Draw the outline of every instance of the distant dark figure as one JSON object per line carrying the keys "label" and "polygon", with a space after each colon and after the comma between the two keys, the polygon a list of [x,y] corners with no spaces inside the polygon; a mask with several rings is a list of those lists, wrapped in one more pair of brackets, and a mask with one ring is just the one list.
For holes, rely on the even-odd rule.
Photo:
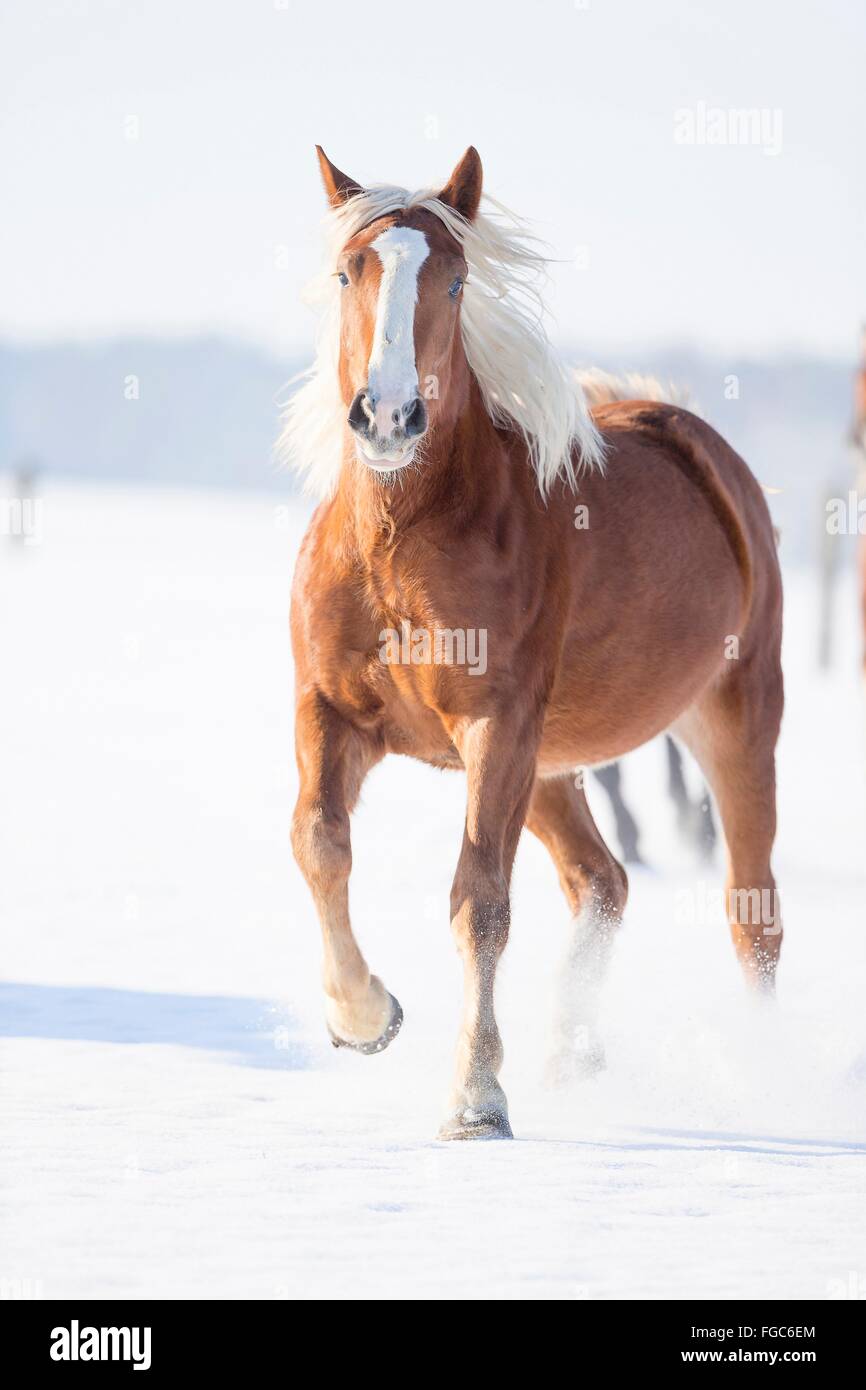
{"label": "distant dark figure", "polygon": [[673,739],[666,735],[665,741],[667,750],[669,779],[668,788],[677,810],[677,827],[682,839],[696,850],[702,858],[708,860],[712,858],[717,836],[711,805],[709,793],[705,786],[702,799],[694,802],[690,797],[684,780],[682,756]]}
{"label": "distant dark figure", "polygon": [[[665,739],[668,762],[668,790],[675,804],[677,813],[677,828],[682,839],[706,861],[712,858],[716,842],[717,834],[708,791],[704,789],[702,800],[692,801],[684,779],[682,757],[674,741],[667,735]],[[624,863],[639,865],[644,862],[639,847],[639,828],[622,795],[620,763],[613,763],[598,769],[593,769],[593,775],[607,793],[614,815],[617,835]]]}
{"label": "distant dark figure", "polygon": [[616,831],[624,864],[639,864],[644,862],[640,853],[638,841],[639,835],[638,827],[622,796],[620,763],[616,762],[597,769],[593,769],[593,775],[605,790],[610,801],[615,819]]}

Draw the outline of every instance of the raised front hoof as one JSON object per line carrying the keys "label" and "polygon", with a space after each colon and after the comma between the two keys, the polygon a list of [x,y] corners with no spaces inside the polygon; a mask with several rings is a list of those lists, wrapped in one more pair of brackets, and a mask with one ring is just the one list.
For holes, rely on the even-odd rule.
{"label": "raised front hoof", "polygon": [[467,1108],[458,1112],[442,1125],[438,1135],[439,1140],[493,1140],[514,1138],[506,1112],[493,1107],[475,1108]]}
{"label": "raised front hoof", "polygon": [[404,1016],[401,1006],[395,997],[389,993],[389,997],[391,1005],[391,1016],[388,1024],[382,1034],[376,1039],[369,1041],[352,1041],[338,1036],[328,1024],[328,1030],[332,1045],[336,1048],[349,1048],[365,1055],[372,1055],[383,1052],[397,1035],[402,1025]]}

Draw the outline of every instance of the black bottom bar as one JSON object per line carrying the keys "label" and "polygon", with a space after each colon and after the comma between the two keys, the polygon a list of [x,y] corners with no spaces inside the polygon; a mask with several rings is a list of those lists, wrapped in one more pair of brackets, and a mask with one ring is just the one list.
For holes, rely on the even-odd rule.
{"label": "black bottom bar", "polygon": [[[63,1376],[109,1372],[155,1378],[186,1372],[225,1374],[255,1370],[276,1360],[291,1377],[296,1356],[323,1358],[326,1376],[338,1364],[342,1377],[353,1375],[352,1348],[366,1344],[311,1325],[309,1305],[283,1302],[23,1302],[0,1302],[3,1349],[14,1347],[16,1366]],[[863,1328],[862,1307],[857,1302],[581,1302],[568,1310],[568,1342],[562,1348],[567,1360],[589,1354],[616,1370],[659,1372],[679,1368],[695,1374],[711,1366],[820,1369],[822,1375],[854,1365]],[[496,1338],[496,1315],[470,1303],[458,1320],[461,1359],[469,1369],[475,1356],[497,1362],[508,1354],[510,1326]],[[403,1310],[398,1343],[412,1345],[411,1312]],[[375,1314],[368,1333],[386,1344],[389,1325]],[[417,1331],[418,1346],[430,1349],[431,1327],[427,1313]],[[403,1369],[411,1382],[411,1357]],[[444,1330],[439,1326],[434,1341],[441,1343]],[[343,1303],[340,1318],[352,1317]],[[430,1363],[422,1355],[419,1370]]]}

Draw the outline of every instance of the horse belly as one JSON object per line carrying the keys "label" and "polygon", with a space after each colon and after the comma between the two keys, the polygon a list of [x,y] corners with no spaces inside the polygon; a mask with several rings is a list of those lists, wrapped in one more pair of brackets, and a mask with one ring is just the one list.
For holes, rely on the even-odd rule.
{"label": "horse belly", "polygon": [[539,756],[539,771],[544,775],[612,761],[667,730],[712,682],[723,677],[728,662],[738,657],[739,590],[730,585],[718,605],[708,601],[705,590],[645,609],[643,604],[633,605],[610,630],[592,635],[576,633],[567,641],[546,719]]}

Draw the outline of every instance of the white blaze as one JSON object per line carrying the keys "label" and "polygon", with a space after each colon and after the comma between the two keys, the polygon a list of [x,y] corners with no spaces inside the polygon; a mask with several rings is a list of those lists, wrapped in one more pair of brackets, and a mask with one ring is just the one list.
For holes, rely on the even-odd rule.
{"label": "white blaze", "polygon": [[424,234],[418,230],[396,226],[388,229],[370,244],[383,263],[373,340],[368,370],[368,394],[375,402],[372,416],[380,437],[387,438],[395,428],[393,415],[416,396],[418,385],[414,339],[414,322],[419,270],[430,252]]}

